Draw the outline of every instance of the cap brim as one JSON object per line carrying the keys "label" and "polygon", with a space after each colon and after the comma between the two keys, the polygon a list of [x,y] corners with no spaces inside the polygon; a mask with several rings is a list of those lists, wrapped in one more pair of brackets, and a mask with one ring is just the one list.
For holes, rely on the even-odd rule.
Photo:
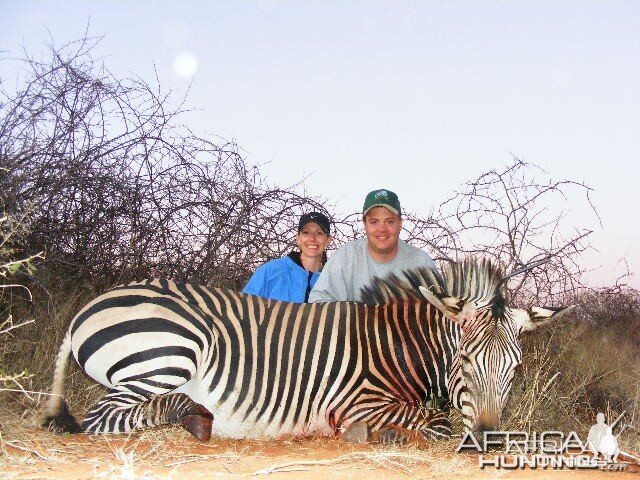
{"label": "cap brim", "polygon": [[310,223],[314,223],[328,236],[330,236],[330,231],[324,226],[319,223],[315,220],[310,220],[300,225],[299,224],[298,233],[299,233],[304,227]]}
{"label": "cap brim", "polygon": [[363,216],[367,214],[370,210],[376,207],[382,207],[397,215],[398,213],[399,215],[399,211],[392,207],[386,204],[374,204],[369,207],[363,212]]}

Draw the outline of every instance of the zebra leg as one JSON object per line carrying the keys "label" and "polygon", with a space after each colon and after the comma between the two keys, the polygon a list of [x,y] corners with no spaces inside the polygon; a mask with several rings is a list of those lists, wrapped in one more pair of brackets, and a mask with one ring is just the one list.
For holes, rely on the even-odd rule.
{"label": "zebra leg", "polygon": [[414,443],[417,441],[424,440],[424,436],[420,431],[394,426],[384,426],[378,430],[374,430],[364,421],[359,421],[348,426],[340,436],[341,440],[353,443],[378,443],[384,445],[397,445],[409,443]]}
{"label": "zebra leg", "polygon": [[418,443],[426,438],[432,438],[434,437],[425,435],[422,431],[405,428],[393,425],[390,426],[386,426],[376,431],[372,432],[370,441],[373,443],[379,443],[383,445],[400,445],[405,444]]}
{"label": "zebra leg", "polygon": [[148,398],[141,394],[122,390],[112,390],[103,397],[86,415],[82,424],[82,430],[87,433],[127,433],[132,431],[165,424],[180,424],[199,440],[206,441],[210,440],[213,416],[205,407],[195,402],[185,394],[178,394],[158,395]]}
{"label": "zebra leg", "polygon": [[369,442],[371,438],[371,430],[367,422],[363,421],[359,421],[350,424],[341,434],[340,437],[341,440],[351,443],[356,443],[360,444]]}
{"label": "zebra leg", "polygon": [[386,444],[400,444],[427,439],[435,440],[448,438],[451,434],[451,425],[447,413],[437,409],[430,409],[418,406],[390,404],[369,414],[367,419],[351,423],[339,437],[347,442],[360,443],[368,442]]}
{"label": "zebra leg", "polygon": [[350,424],[340,435],[341,440],[351,443],[378,443],[384,445],[397,445],[409,443],[414,443],[417,441],[424,440],[425,436],[419,431],[392,425],[384,426],[377,430],[373,430],[366,421],[361,421]]}

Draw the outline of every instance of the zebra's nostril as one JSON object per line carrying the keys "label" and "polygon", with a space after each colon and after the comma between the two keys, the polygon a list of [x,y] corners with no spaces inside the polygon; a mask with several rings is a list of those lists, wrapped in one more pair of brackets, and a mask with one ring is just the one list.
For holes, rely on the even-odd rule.
{"label": "zebra's nostril", "polygon": [[476,420],[476,430],[481,431],[479,432],[495,431],[499,428],[499,415],[494,412],[490,411],[486,411],[479,414]]}

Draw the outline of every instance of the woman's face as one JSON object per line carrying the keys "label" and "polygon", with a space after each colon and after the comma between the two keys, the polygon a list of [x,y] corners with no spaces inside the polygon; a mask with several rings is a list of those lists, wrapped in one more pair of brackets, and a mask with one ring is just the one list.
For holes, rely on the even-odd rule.
{"label": "woman's face", "polygon": [[296,243],[302,255],[311,258],[321,257],[331,240],[331,237],[324,232],[319,225],[314,222],[308,222],[296,236]]}

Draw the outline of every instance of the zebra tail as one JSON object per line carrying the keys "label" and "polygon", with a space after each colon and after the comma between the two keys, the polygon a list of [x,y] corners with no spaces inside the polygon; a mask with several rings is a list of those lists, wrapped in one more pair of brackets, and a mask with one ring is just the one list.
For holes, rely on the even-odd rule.
{"label": "zebra tail", "polygon": [[82,431],[80,426],[74,417],[70,414],[67,403],[64,399],[64,384],[66,377],[66,370],[69,357],[71,350],[71,334],[69,330],[64,338],[58,353],[55,366],[53,386],[47,402],[46,411],[46,417],[43,422],[42,426],[57,433],[78,433]]}

